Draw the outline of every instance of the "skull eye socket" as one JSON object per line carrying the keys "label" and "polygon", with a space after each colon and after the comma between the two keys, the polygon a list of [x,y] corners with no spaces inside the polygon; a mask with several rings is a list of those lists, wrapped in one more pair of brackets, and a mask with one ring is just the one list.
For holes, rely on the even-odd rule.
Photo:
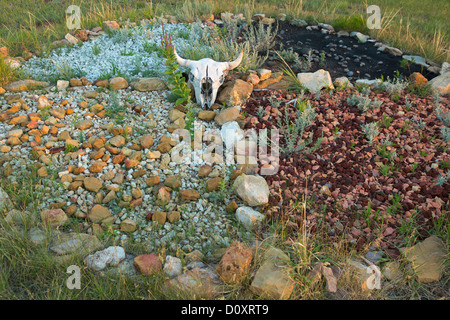
{"label": "skull eye socket", "polygon": [[194,77],[193,73],[189,73],[189,81],[192,82],[194,81]]}
{"label": "skull eye socket", "polygon": [[225,75],[223,74],[222,74],[219,79],[219,83],[222,84],[223,84],[223,83],[225,79]]}

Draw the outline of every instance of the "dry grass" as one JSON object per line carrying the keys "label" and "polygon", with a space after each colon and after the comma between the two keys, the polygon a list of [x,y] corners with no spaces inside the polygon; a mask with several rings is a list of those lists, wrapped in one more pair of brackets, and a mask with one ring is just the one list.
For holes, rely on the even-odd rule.
{"label": "dry grass", "polygon": [[[246,1],[242,0],[224,1],[205,1],[195,0],[186,2],[173,0],[165,1],[156,0],[148,2],[139,0],[99,1],[85,0],[50,2],[42,0],[33,2],[19,0],[14,2],[1,2],[0,7],[0,46],[6,45],[12,55],[21,55],[23,47],[37,54],[46,49],[51,41],[62,39],[68,31],[65,24],[65,9],[71,4],[79,5],[82,13],[81,28],[90,28],[101,25],[104,20],[112,20],[138,22],[144,18],[150,19],[166,14],[175,15],[182,21],[190,22],[212,12],[217,15],[225,11],[237,13],[244,13],[248,21],[253,13],[264,13],[269,16],[277,17],[281,13],[285,13],[289,19],[302,18],[312,23],[316,22],[335,23],[338,19],[356,15],[367,18],[366,8],[369,3],[355,0],[315,0],[311,1],[293,0],[279,0]],[[430,1],[384,0],[378,2],[382,15],[381,30],[371,30],[370,35],[412,54],[419,54],[438,62],[448,61],[450,56],[449,47],[449,37],[450,23],[446,14],[450,9],[450,3],[445,0]]]}

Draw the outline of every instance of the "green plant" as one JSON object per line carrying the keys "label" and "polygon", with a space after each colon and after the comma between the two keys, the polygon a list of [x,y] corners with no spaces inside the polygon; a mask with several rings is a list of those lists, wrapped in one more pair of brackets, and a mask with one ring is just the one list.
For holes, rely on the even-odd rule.
{"label": "green plant", "polygon": [[324,68],[325,66],[326,60],[326,56],[325,52],[321,52],[319,60],[319,66],[320,68]]}
{"label": "green plant", "polygon": [[441,133],[446,143],[450,142],[450,113],[448,110],[444,111],[440,104],[441,103],[436,103],[435,110],[435,112],[437,117],[441,122],[445,126],[441,127]]}
{"label": "green plant", "polygon": [[286,75],[291,82],[290,89],[300,92],[304,92],[307,90],[299,80],[297,76],[291,68],[279,53],[276,50],[276,54],[280,57],[284,65],[280,66],[280,70]]}
{"label": "green plant", "polygon": [[295,62],[300,60],[299,54],[295,52],[291,49],[288,50],[284,49],[282,51],[282,44],[280,44],[280,49],[278,52],[278,53],[283,59],[284,60],[289,63],[295,63]]}
{"label": "green plant", "polygon": [[66,144],[65,146],[64,153],[66,154],[68,153],[77,151],[79,148],[75,146],[70,144]]}
{"label": "green plant", "polygon": [[180,69],[179,70],[179,65],[176,61],[176,57],[174,51],[171,35],[166,33],[163,24],[162,26],[163,32],[161,39],[161,47],[163,55],[165,59],[164,63],[167,69],[164,74],[168,76],[168,83],[172,88],[172,92],[180,97],[175,101],[175,104],[179,104],[191,101],[190,100],[190,91]]}
{"label": "green plant", "polygon": [[311,125],[316,116],[315,109],[310,105],[309,101],[300,101],[296,100],[295,103],[301,105],[297,107],[297,110],[294,122],[291,121],[291,117],[287,105],[285,108],[284,113],[284,117],[277,115],[277,124],[285,142],[285,146],[281,145],[279,147],[281,152],[286,155],[294,153],[304,152],[309,153],[319,148],[322,140],[321,138],[317,140],[312,148],[305,148],[312,143],[313,135],[311,134],[309,139],[305,141],[303,139],[304,132],[307,127]]}
{"label": "green plant", "polygon": [[93,47],[92,45],[92,51],[93,55],[97,55],[100,54],[101,50],[97,43],[94,43]]}
{"label": "green plant", "polygon": [[349,32],[358,31],[363,33],[367,33],[370,31],[367,27],[366,19],[361,15],[357,14],[359,15],[352,15],[348,17],[337,18],[333,24],[334,29],[339,31],[340,30],[348,31]]}
{"label": "green plant", "polygon": [[121,55],[126,56],[132,56],[136,53],[135,52],[131,50],[132,51],[127,51],[126,47],[125,49],[120,52]]}
{"label": "green plant", "polygon": [[383,117],[379,124],[380,128],[389,128],[393,120],[393,118],[389,117],[385,114],[383,114]]}
{"label": "green plant", "polygon": [[382,103],[381,101],[376,99],[372,100],[367,96],[363,95],[355,95],[353,94],[352,96],[347,98],[347,104],[351,106],[357,106],[360,111],[365,112],[371,109],[375,109],[380,107]]}
{"label": "green plant", "polygon": [[277,24],[274,31],[272,23],[266,26],[261,22],[259,22],[257,27],[250,25],[247,32],[244,35],[244,39],[249,42],[251,48],[254,51],[261,53],[267,52],[268,50],[272,49],[275,43],[274,41],[277,34],[278,28]]}
{"label": "green plant", "polygon": [[378,126],[376,122],[371,122],[373,123],[365,124],[361,125],[362,130],[366,136],[369,141],[369,144],[372,144],[374,139],[379,133],[379,131]]}
{"label": "green plant", "polygon": [[1,57],[0,58],[0,86],[2,86],[12,81],[16,80],[18,76],[18,72],[17,70],[12,68],[10,63],[5,62],[5,58]]}

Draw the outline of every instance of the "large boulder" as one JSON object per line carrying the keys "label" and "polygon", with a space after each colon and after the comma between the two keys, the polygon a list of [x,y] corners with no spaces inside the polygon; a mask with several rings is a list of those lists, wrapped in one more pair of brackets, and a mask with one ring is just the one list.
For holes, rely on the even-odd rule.
{"label": "large boulder", "polygon": [[335,89],[334,88],[331,77],[328,71],[321,69],[313,73],[308,72],[306,73],[300,73],[296,75],[301,84],[305,87],[311,92],[315,92],[322,89],[327,87],[331,89]]}
{"label": "large boulder", "polygon": [[447,256],[447,254],[442,241],[438,237],[434,235],[430,237],[410,248],[401,248],[400,250],[405,257],[411,262],[413,268],[417,275],[419,283],[427,283],[439,281],[444,270],[444,262]]}
{"label": "large boulder", "polygon": [[288,299],[292,293],[295,284],[289,276],[290,271],[288,262],[290,261],[287,255],[277,248],[271,247],[265,252],[263,263],[256,273],[250,288],[252,292],[261,296],[273,299]]}
{"label": "large boulder", "polygon": [[228,84],[220,93],[217,99],[218,103],[224,103],[231,106],[240,105],[245,103],[250,96],[253,90],[253,85],[245,81],[237,79]]}
{"label": "large boulder", "polygon": [[435,92],[437,92],[442,95],[445,95],[450,93],[450,72],[446,72],[441,75],[434,78],[428,82],[428,86],[430,86],[431,90]]}
{"label": "large boulder", "polygon": [[248,247],[239,242],[235,241],[227,248],[221,260],[216,268],[216,270],[219,275],[221,280],[228,284],[236,284],[241,283],[247,274],[249,269],[250,264],[252,260],[252,250]]}
{"label": "large boulder", "polygon": [[247,175],[243,174],[236,178],[233,184],[233,188],[235,192],[247,205],[252,206],[257,206],[264,205],[268,203],[269,192],[269,188],[266,181],[263,177],[255,175]]}

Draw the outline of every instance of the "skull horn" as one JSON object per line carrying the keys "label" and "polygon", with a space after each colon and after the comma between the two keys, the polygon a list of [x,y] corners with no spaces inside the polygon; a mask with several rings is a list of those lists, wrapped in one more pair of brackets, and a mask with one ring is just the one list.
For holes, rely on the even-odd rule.
{"label": "skull horn", "polygon": [[174,53],[178,64],[185,67],[190,67],[190,65],[192,61],[190,60],[181,58],[177,53],[175,49],[175,46],[174,48]]}
{"label": "skull horn", "polygon": [[237,67],[241,62],[243,58],[243,51],[241,51],[240,56],[239,54],[238,58],[231,62],[227,62],[226,65],[225,70],[231,70]]}

